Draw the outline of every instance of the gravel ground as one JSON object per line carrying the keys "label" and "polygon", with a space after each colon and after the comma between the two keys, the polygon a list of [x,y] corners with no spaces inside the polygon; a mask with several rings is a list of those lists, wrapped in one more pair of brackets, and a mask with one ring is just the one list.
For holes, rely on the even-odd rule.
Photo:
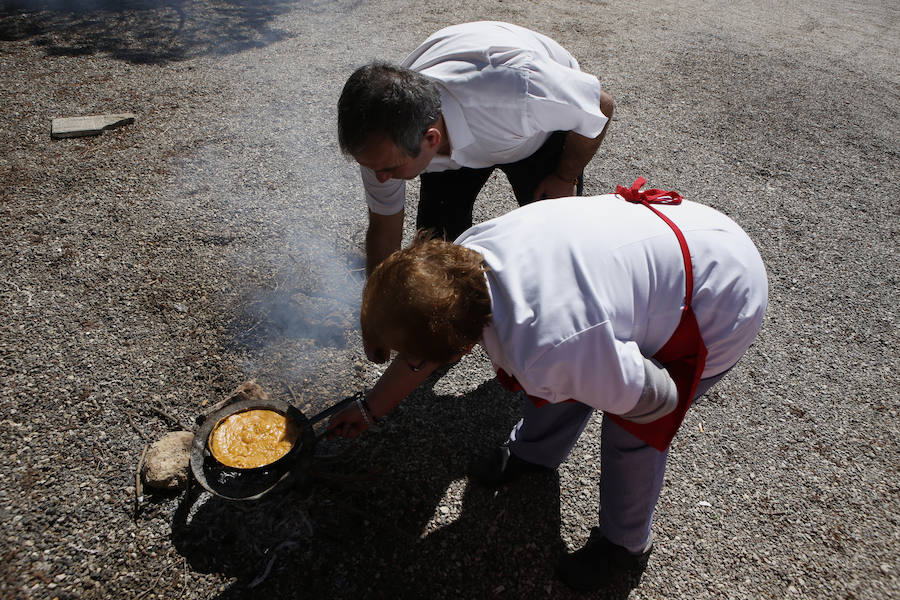
{"label": "gravel ground", "polygon": [[[485,354],[471,354],[356,442],[321,443],[306,485],[241,504],[201,494],[155,495],[134,518],[134,471],[144,445],[193,420],[245,380],[254,379],[276,398],[295,399],[309,416],[374,381],[380,372],[361,353],[357,317],[365,213],[355,167],[336,150],[334,108],[342,83],[353,68],[375,57],[397,61],[435,29],[458,22],[493,18],[530,26],[562,42],[617,99],[616,115],[600,155],[588,166],[586,192],[605,193],[640,176],[732,215],[759,245],[770,275],[770,308],[759,339],[740,365],[693,410],[675,443],[655,525],[656,547],[642,579],[596,595],[602,598],[801,598],[880,599],[900,597],[900,487],[898,449],[897,203],[900,75],[897,4],[882,0],[709,3],[698,0],[436,2],[419,9],[400,1],[134,0],[0,1],[0,225],[5,242],[0,248],[0,469],[0,595],[4,598],[575,598],[551,574],[556,556],[583,543],[597,517],[599,422],[593,423],[557,476],[522,481],[493,493],[466,483],[466,462],[501,440],[516,418],[519,400],[495,384]],[[51,141],[51,118],[122,112],[134,112],[136,123],[91,138]],[[492,178],[477,209],[482,220],[513,208],[505,181]],[[416,190],[410,190],[407,235],[412,234]]]}

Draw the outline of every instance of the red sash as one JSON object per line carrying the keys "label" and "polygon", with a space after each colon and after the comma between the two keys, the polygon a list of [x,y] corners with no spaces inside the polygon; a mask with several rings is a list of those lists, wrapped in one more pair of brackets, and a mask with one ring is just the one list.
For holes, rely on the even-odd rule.
{"label": "red sash", "polygon": [[[616,415],[605,413],[604,417],[609,418],[643,441],[661,451],[665,451],[676,434],[690,406],[705,365],[707,353],[691,304],[693,289],[692,265],[688,246],[680,229],[668,218],[650,204],[680,204],[682,199],[678,192],[653,189],[640,191],[646,180],[639,177],[629,189],[619,185],[615,192],[629,202],[642,204],[651,210],[670,226],[678,239],[685,267],[686,283],[685,304],[680,322],[671,337],[653,357],[665,367],[674,381],[678,392],[678,403],[675,410],[661,418],[647,424],[638,424]],[[500,383],[512,391],[519,391],[523,389],[515,378],[500,369],[496,375]],[[528,396],[539,407],[549,402],[545,399]]]}

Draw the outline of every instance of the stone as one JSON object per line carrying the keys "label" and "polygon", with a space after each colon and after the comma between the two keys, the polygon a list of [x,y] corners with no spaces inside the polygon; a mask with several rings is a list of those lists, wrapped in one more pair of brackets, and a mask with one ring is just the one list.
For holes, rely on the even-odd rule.
{"label": "stone", "polygon": [[98,115],[76,117],[54,118],[51,124],[51,138],[55,139],[101,135],[105,130],[133,123],[135,118],[133,113],[122,113],[120,114]]}
{"label": "stone", "polygon": [[185,489],[188,481],[191,446],[193,439],[193,433],[186,431],[175,431],[167,434],[152,444],[148,450],[142,471],[142,476],[145,484],[151,488],[170,491]]}
{"label": "stone", "polygon": [[233,391],[229,395],[225,400],[221,401],[212,407],[206,414],[210,414],[234,402],[245,400],[257,400],[264,401],[269,399],[269,394],[253,380],[249,380],[244,382]]}

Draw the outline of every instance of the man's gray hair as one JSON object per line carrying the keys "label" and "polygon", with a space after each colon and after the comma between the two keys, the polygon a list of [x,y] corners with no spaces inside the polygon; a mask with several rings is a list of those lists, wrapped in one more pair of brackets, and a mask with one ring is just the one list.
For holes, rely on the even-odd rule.
{"label": "man's gray hair", "polygon": [[418,157],[424,132],[440,118],[440,95],[438,87],[432,80],[412,70],[382,62],[373,62],[358,69],[352,74],[345,84],[338,103],[338,137],[340,147],[343,153],[355,156],[362,152],[375,135],[387,135],[394,144],[413,157]]}

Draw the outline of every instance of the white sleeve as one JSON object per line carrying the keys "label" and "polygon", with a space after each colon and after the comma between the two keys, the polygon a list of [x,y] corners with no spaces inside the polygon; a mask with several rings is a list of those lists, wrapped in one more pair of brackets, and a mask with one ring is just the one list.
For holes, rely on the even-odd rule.
{"label": "white sleeve", "polygon": [[526,127],[534,129],[528,133],[560,131],[572,131],[589,138],[595,138],[601,133],[608,120],[599,107],[603,89],[595,76],[560,64],[552,60],[535,57],[526,87]]}
{"label": "white sleeve", "polygon": [[404,209],[405,201],[405,181],[401,179],[390,179],[383,183],[379,182],[374,171],[367,167],[359,166],[364,189],[366,202],[370,210],[374,213],[382,215],[391,215],[399,213]]}
{"label": "white sleeve", "polygon": [[643,392],[645,371],[644,358],[635,342],[623,342],[615,339],[609,322],[606,321],[571,336],[543,354],[526,369],[525,381],[519,380],[527,393],[557,403],[571,398],[612,414],[625,414],[635,407]]}
{"label": "white sleeve", "polygon": [[678,393],[676,384],[667,370],[657,360],[644,358],[645,380],[642,394],[637,404],[627,413],[620,415],[629,420],[638,423],[648,423],[656,420],[674,411],[678,403]]}

